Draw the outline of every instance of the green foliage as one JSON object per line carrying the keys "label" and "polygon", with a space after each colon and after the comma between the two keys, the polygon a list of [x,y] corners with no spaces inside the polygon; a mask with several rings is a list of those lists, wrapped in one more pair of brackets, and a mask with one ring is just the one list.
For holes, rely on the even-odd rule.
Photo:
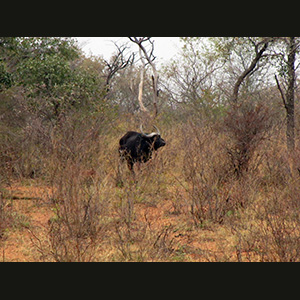
{"label": "green foliage", "polygon": [[[57,119],[63,113],[72,108],[76,109],[89,107],[94,109],[96,104],[98,107],[103,97],[103,79],[99,70],[92,70],[84,64],[86,60],[91,60],[84,57],[77,46],[75,40],[68,38],[43,37],[39,38],[29,37],[31,38],[0,38],[1,43],[0,52],[2,59],[2,63],[0,60],[0,89],[8,88],[14,85],[20,86],[24,93],[28,106],[32,112],[38,112],[50,119]],[[99,62],[94,62],[94,64],[99,64]]]}
{"label": "green foliage", "polygon": [[0,62],[0,91],[4,90],[3,89],[11,87],[13,83],[12,76],[7,70],[5,64]]}
{"label": "green foliage", "polygon": [[59,92],[60,88],[70,82],[71,74],[71,70],[69,65],[67,61],[57,53],[58,54],[47,55],[32,57],[22,61],[19,65],[18,68],[19,83],[23,85],[28,91],[28,96],[32,97],[39,96],[59,96]]}

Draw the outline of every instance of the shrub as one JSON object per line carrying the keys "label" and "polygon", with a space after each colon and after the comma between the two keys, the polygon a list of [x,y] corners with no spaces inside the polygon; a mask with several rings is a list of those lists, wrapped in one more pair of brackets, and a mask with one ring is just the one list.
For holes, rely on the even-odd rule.
{"label": "shrub", "polygon": [[60,178],[61,182],[53,196],[56,201],[56,205],[54,210],[55,214],[50,222],[49,235],[49,239],[51,246],[51,254],[56,261],[93,261],[98,250],[105,236],[107,225],[105,217],[105,206],[100,193],[100,189],[90,188],[86,188],[84,176],[78,173],[78,168],[69,166],[65,169],[64,178]]}
{"label": "shrub", "polygon": [[245,102],[241,102],[241,104],[232,106],[228,112],[224,120],[223,127],[226,133],[230,139],[229,144],[227,147],[227,152],[230,159],[231,168],[236,178],[239,178],[245,174],[248,170],[250,161],[255,151],[261,142],[266,138],[268,131],[272,125],[270,110],[262,104],[249,101]]}
{"label": "shrub", "polygon": [[183,163],[183,172],[184,178],[188,185],[186,189],[190,206],[190,212],[196,224],[198,223],[202,224],[206,221],[210,220],[215,222],[222,223],[227,213],[233,209],[234,205],[231,201],[228,189],[223,185],[226,183],[228,175],[226,151],[222,145],[222,138],[218,138],[216,131],[211,126],[200,127],[190,122],[185,129],[184,145],[186,150]]}
{"label": "shrub", "polygon": [[281,190],[274,188],[272,192],[267,197],[260,199],[245,212],[240,220],[234,224],[231,224],[237,238],[236,250],[239,261],[246,260],[250,261],[279,262],[285,262],[300,261],[300,244],[299,227],[300,225],[299,186],[288,185],[285,189]]}

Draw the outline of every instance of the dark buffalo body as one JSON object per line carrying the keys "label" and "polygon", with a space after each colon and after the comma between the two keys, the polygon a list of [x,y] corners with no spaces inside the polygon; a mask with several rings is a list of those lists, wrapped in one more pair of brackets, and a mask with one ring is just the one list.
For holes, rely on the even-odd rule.
{"label": "dark buffalo body", "polygon": [[150,134],[146,134],[141,130],[143,132],[139,133],[134,131],[129,131],[120,139],[119,144],[120,144],[119,151],[121,158],[125,158],[127,162],[129,169],[133,171],[133,166],[135,162],[146,162],[151,159],[153,150],[155,151],[161,147],[165,146],[165,141],[161,137],[158,129],[155,127],[157,131]]}

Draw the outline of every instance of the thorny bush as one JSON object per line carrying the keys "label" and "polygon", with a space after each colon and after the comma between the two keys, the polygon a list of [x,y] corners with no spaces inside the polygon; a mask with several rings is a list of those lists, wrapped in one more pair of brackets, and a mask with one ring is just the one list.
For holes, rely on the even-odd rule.
{"label": "thorny bush", "polygon": [[224,129],[229,138],[230,143],[227,147],[227,152],[230,158],[231,167],[236,178],[242,177],[248,170],[250,161],[255,151],[260,144],[266,137],[272,125],[271,115],[269,109],[261,103],[242,102],[238,105],[233,105],[231,109],[227,113],[224,120]]}

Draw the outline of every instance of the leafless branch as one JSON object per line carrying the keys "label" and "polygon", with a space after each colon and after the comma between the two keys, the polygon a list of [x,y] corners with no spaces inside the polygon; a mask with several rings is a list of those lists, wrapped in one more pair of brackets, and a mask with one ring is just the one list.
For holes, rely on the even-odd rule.
{"label": "leafless branch", "polygon": [[283,102],[285,108],[287,109],[286,99],[284,94],[281,88],[280,84],[276,75],[275,74],[275,78],[277,85],[278,89],[280,92]]}
{"label": "leafless branch", "polygon": [[[154,49],[154,41],[151,41],[151,37],[143,37],[139,38],[135,37],[129,37],[130,40],[139,46],[139,47],[142,51],[144,56],[147,61],[146,65],[148,64],[152,65],[150,64],[157,58],[153,55]],[[151,49],[149,54],[146,49],[142,43],[147,42],[145,41],[149,41],[150,45],[151,43]]]}
{"label": "leafless branch", "polygon": [[[235,103],[237,102],[238,94],[240,86],[246,77],[254,70],[257,65],[258,62],[261,58],[263,54],[266,50],[269,42],[272,38],[265,38],[267,39],[263,39],[262,41],[255,44],[251,39],[251,41],[255,46],[255,52],[256,54],[254,58],[248,68],[246,68],[244,72],[239,76],[235,84],[233,93],[232,98],[233,102]],[[263,45],[263,47],[258,52],[258,48],[262,43]]]}
{"label": "leafless branch", "polygon": [[[153,63],[156,58],[153,53],[154,51],[154,41],[151,41],[151,37],[128,37],[130,40],[139,46],[139,51],[140,55],[143,65],[144,69],[147,64],[150,64],[152,68],[153,74],[152,78],[153,88],[153,99],[154,113],[154,117],[156,117],[158,113],[157,103],[158,91],[158,76],[156,68],[154,63]],[[139,93],[139,100],[141,108],[142,109],[143,109],[143,105],[141,101],[142,97],[141,92],[142,94],[143,75],[144,70],[142,70],[141,77]],[[146,49],[143,44],[143,43],[147,41],[149,41],[151,48],[150,52],[146,50]],[[142,59],[145,58],[146,62],[146,64],[144,60]]]}
{"label": "leafless branch", "polygon": [[117,49],[116,54],[112,57],[110,62],[105,60],[105,63],[107,68],[106,81],[107,91],[108,93],[109,89],[110,82],[114,75],[119,71],[127,67],[128,66],[133,64],[135,58],[135,54],[133,53],[127,58],[125,58],[125,51],[129,48],[125,45],[118,46],[115,42],[114,44]]}

